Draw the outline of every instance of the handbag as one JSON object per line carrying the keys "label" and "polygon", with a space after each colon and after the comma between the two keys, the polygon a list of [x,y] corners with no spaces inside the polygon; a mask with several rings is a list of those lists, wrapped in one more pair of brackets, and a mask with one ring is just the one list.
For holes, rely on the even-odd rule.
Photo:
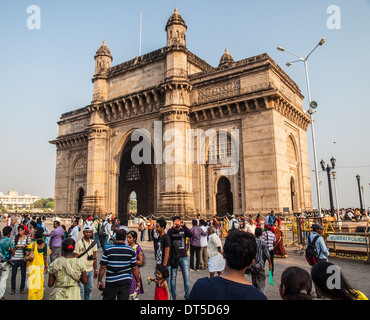
{"label": "handbag", "polygon": [[29,262],[33,261],[35,257],[35,248],[36,242],[34,242],[32,248],[31,252],[29,253],[30,254],[24,257],[24,261]]}

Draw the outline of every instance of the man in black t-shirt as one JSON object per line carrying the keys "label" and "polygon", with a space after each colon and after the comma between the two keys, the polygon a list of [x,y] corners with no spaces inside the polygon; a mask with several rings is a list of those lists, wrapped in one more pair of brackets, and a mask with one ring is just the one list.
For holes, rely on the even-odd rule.
{"label": "man in black t-shirt", "polygon": [[178,252],[178,263],[175,265],[171,265],[171,273],[170,271],[171,279],[171,290],[174,301],[176,298],[176,285],[178,266],[180,266],[182,273],[184,283],[185,299],[188,299],[190,292],[190,266],[189,259],[187,254],[186,245],[186,238],[192,238],[192,234],[178,215],[173,218],[173,227],[167,231],[173,244],[174,249]]}
{"label": "man in black t-shirt", "polygon": [[169,265],[170,252],[171,242],[170,237],[166,234],[165,230],[166,226],[166,221],[162,218],[156,221],[155,229],[159,236],[155,244],[155,255],[156,265],[170,266]]}

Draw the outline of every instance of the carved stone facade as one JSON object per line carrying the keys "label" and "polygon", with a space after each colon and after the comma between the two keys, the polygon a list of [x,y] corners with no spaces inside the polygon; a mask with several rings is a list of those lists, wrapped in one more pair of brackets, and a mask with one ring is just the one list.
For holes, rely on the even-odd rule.
{"label": "carved stone facade", "polygon": [[[129,196],[134,190],[137,196],[138,214],[170,217],[178,214],[187,218],[193,217],[198,213],[207,216],[231,214],[249,214],[266,213],[272,210],[282,212],[285,207],[294,212],[312,209],[306,134],[311,119],[302,109],[303,97],[298,87],[266,53],[236,62],[227,50],[220,60],[219,67],[213,67],[186,49],[186,24],[176,9],[166,24],[168,46],[112,67],[112,54],[104,41],[95,56],[94,90],[91,105],[62,115],[59,122],[59,136],[49,143],[57,145],[57,155],[55,191],[55,212],[61,214],[90,214],[103,216],[109,212],[127,221]],[[174,141],[162,135],[173,131],[185,137],[190,130],[216,133],[203,141],[203,145],[195,143],[194,154],[201,148],[206,149],[204,161],[167,163],[161,159]],[[141,143],[146,141],[151,151],[151,163],[134,164],[130,156],[138,142],[132,141],[132,134],[138,129],[146,133]],[[238,169],[235,174],[227,175],[223,174],[222,156],[229,156],[234,147],[238,150]],[[217,137],[221,130],[238,132],[236,139],[229,137],[223,143]],[[186,153],[186,139],[176,141],[175,153],[179,151]],[[153,137],[158,133],[158,122],[163,139],[158,147]]]}

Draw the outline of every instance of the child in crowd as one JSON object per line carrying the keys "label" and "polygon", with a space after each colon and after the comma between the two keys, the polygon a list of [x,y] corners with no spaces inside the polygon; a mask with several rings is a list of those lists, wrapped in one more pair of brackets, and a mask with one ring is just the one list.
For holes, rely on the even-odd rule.
{"label": "child in crowd", "polygon": [[167,278],[169,277],[169,272],[167,268],[167,267],[160,265],[157,268],[157,279],[151,278],[147,278],[151,281],[155,282],[156,284],[155,292],[155,296],[154,300],[170,300],[170,293],[166,279]]}
{"label": "child in crowd", "polygon": [[280,295],[283,300],[312,300],[311,292],[312,288],[312,283],[310,274],[305,270],[299,267],[294,267],[289,267],[285,269],[281,276],[281,282],[279,290]]}

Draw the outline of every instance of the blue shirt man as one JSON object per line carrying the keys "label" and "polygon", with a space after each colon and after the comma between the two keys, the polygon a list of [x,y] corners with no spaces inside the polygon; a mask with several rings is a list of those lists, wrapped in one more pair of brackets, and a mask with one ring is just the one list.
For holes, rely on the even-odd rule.
{"label": "blue shirt man", "polygon": [[319,235],[319,236],[315,244],[316,249],[319,254],[319,259],[321,260],[328,261],[329,253],[329,251],[325,244],[322,234],[324,228],[320,225],[316,223],[312,225],[313,233],[308,236],[307,241],[307,246],[308,244],[308,239],[312,242],[317,235]]}
{"label": "blue shirt man", "polygon": [[11,226],[7,226],[3,228],[3,232],[4,238],[0,240],[0,300],[4,300],[4,293],[5,295],[7,281],[11,267],[9,263],[8,262],[11,258],[11,256],[15,254],[14,253],[12,249],[14,248],[14,244],[11,240],[10,237],[12,230]]}

